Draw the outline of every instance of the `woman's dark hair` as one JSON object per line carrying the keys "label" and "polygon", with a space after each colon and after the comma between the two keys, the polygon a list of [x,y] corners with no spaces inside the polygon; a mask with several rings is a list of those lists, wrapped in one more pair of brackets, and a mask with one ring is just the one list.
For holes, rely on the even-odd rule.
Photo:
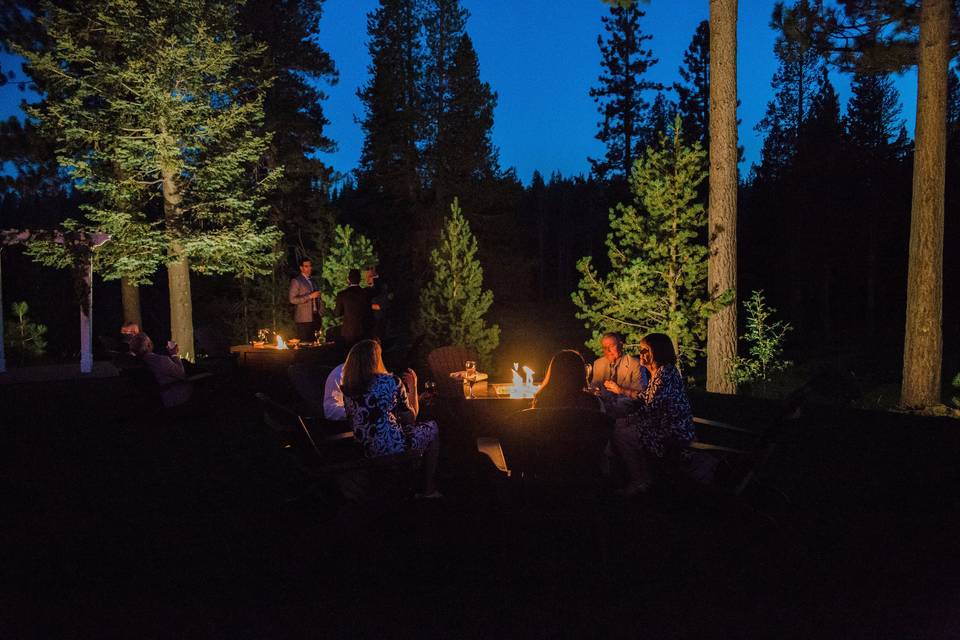
{"label": "woman's dark hair", "polygon": [[652,333],[645,336],[643,339],[650,349],[653,361],[659,366],[670,365],[676,365],[677,357],[673,343],[668,335],[661,333]]}
{"label": "woman's dark hair", "polygon": [[564,350],[559,352],[552,358],[541,386],[534,396],[533,407],[575,405],[578,394],[582,393],[587,382],[584,359],[576,350]]}

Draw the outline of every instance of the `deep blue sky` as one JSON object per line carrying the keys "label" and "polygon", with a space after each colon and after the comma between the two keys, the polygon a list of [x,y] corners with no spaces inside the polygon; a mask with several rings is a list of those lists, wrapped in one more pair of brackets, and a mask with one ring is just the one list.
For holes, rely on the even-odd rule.
{"label": "deep blue sky", "polygon": [[[547,177],[553,170],[569,175],[589,172],[587,157],[602,155],[602,146],[594,139],[598,114],[588,92],[600,73],[597,36],[602,30],[600,18],[609,9],[599,0],[461,0],[471,14],[467,27],[478,51],[481,76],[499,95],[493,136],[504,168],[515,167],[521,180],[527,183],[536,168]],[[337,85],[322,87],[329,96],[324,108],[331,123],[326,133],[338,143],[338,151],[323,158],[341,173],[357,167],[363,135],[355,120],[363,111],[355,92],[367,79],[366,14],[377,6],[377,0],[326,0],[319,41],[331,54],[341,75]],[[740,142],[745,148],[746,168],[758,158],[761,140],[754,130],[771,96],[770,81],[777,67],[772,47],[776,36],[768,26],[774,0],[741,0],[738,27],[738,89],[741,102]],[[651,0],[640,27],[654,39],[648,42],[659,62],[649,73],[650,79],[669,84],[679,79],[677,70],[698,22],[708,17],[708,0]],[[897,78],[908,132],[913,132],[916,86],[914,73]],[[0,89],[0,117],[20,112],[16,105],[23,95],[9,85]],[[849,78],[835,74],[834,80],[844,105],[849,93]],[[5,69],[11,68],[9,57],[0,58]]]}

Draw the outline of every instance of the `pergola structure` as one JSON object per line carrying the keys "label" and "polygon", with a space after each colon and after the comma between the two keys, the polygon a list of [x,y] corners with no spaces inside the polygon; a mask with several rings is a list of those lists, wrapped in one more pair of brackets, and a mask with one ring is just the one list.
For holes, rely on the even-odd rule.
{"label": "pergola structure", "polygon": [[[0,254],[6,246],[27,244],[31,242],[52,242],[63,245],[72,258],[75,279],[78,284],[77,292],[80,309],[80,373],[91,373],[93,366],[92,341],[93,336],[92,319],[92,260],[94,250],[111,239],[111,235],[82,231],[16,230],[0,230]],[[6,372],[5,354],[2,336],[4,336],[2,284],[2,263],[0,263],[0,373]]]}

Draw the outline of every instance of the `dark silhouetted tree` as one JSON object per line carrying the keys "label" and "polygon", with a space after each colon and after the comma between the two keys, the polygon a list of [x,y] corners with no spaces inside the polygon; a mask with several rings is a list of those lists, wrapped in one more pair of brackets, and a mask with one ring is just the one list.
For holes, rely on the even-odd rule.
{"label": "dark silhouetted tree", "polygon": [[709,21],[705,20],[699,23],[689,46],[683,56],[683,64],[678,71],[683,82],[674,82],[673,88],[678,97],[678,112],[683,120],[686,137],[692,142],[699,142],[709,151],[709,91],[710,73],[709,62],[710,58]]}
{"label": "dark silhouetted tree", "polygon": [[606,150],[603,159],[589,158],[594,175],[601,179],[619,178],[624,180],[629,174],[634,160],[641,155],[644,141],[644,128],[648,121],[649,102],[644,98],[645,92],[660,89],[659,85],[643,78],[649,69],[657,62],[650,49],[644,49],[644,43],[653,38],[641,32],[639,20],[646,14],[632,3],[628,6],[611,6],[609,14],[601,18],[607,36],[598,36],[603,71],[599,78],[599,86],[590,89],[590,95],[598,105],[598,111],[602,116],[596,138],[605,144]]}

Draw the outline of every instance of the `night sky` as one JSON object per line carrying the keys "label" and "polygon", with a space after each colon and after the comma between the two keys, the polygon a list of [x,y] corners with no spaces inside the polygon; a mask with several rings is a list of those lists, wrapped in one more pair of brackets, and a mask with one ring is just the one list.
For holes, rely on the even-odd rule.
{"label": "night sky", "polygon": [[[600,55],[596,40],[602,29],[600,18],[609,9],[599,0],[462,0],[471,15],[467,27],[479,55],[481,76],[500,95],[495,115],[494,142],[499,148],[502,167],[514,167],[525,184],[537,168],[546,176],[556,169],[566,176],[589,172],[587,156],[600,157],[603,148],[595,138],[598,115],[588,92],[600,73]],[[322,46],[330,52],[340,72],[339,83],[322,87],[329,97],[324,107],[330,123],[326,133],[339,144],[337,152],[322,157],[338,171],[345,172],[357,167],[363,132],[355,121],[363,112],[355,91],[367,78],[366,14],[377,6],[377,0],[326,0],[320,35]],[[775,33],[768,27],[774,0],[746,0],[740,2],[738,41],[740,142],[745,148],[745,170],[758,158],[762,140],[753,127],[762,117],[771,94],[770,81],[777,65],[773,52]],[[677,70],[698,22],[708,17],[708,0],[651,0],[640,27],[654,39],[647,43],[660,62],[651,69],[649,79],[669,84],[680,79]],[[915,73],[896,78],[903,103],[903,116],[909,133],[913,132],[916,86]],[[24,95],[12,85],[0,88],[0,117],[19,114],[18,103]],[[833,74],[843,107],[849,95],[849,77]],[[20,68],[9,56],[1,56],[3,69]]]}

